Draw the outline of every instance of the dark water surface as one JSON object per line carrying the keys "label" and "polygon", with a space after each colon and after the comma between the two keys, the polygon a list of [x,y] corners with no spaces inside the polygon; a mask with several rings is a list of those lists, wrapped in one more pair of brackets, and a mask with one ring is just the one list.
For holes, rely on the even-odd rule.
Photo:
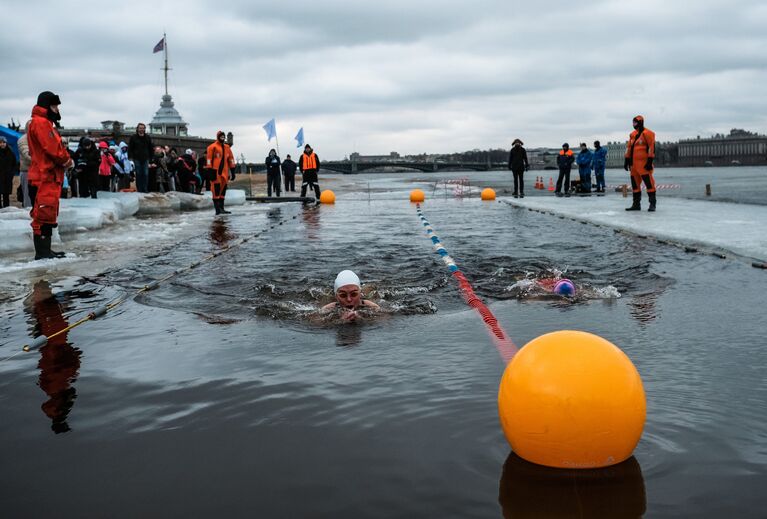
{"label": "dark water surface", "polygon": [[[86,312],[242,238],[267,229],[262,235],[71,332],[40,350],[0,362],[0,439],[1,443],[0,514],[10,517],[256,516],[261,517],[713,517],[765,517],[767,478],[767,357],[765,350],[764,273],[740,262],[700,255],[597,227],[475,199],[431,199],[422,208],[452,256],[518,345],[556,329],[581,329],[601,335],[622,348],[637,365],[647,392],[647,425],[633,459],[602,471],[555,471],[530,464],[511,454],[497,419],[497,388],[504,366],[479,317],[463,303],[454,282],[425,237],[414,206],[386,195],[410,189],[411,183],[370,175],[357,177],[359,200],[340,199],[335,206],[236,208],[233,215],[212,221],[203,233],[96,276],[29,280],[30,288],[0,305],[3,359],[35,336],[74,321]],[[356,270],[387,315],[375,322],[343,326],[310,321],[310,311],[331,299],[333,277],[344,268]],[[574,300],[558,299],[530,290],[531,280],[549,277],[563,271],[581,290]]]}

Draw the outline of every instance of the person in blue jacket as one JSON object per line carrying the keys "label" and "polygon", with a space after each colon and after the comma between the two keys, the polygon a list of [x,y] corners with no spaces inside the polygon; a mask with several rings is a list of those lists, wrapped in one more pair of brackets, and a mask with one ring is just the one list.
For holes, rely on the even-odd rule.
{"label": "person in blue jacket", "polygon": [[591,183],[592,159],[593,155],[585,143],[580,143],[580,152],[576,158],[576,162],[579,168],[580,184],[580,189],[581,193],[591,193]]}
{"label": "person in blue jacket", "polygon": [[593,153],[592,163],[596,180],[596,193],[605,193],[605,189],[606,185],[604,176],[608,152],[607,148],[602,148],[599,140],[594,141],[595,149]]}

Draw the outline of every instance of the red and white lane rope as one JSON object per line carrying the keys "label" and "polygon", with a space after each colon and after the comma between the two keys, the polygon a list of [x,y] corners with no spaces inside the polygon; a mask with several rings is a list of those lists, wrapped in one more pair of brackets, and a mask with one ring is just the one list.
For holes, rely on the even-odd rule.
{"label": "red and white lane rope", "polygon": [[440,255],[446,266],[458,283],[462,295],[466,303],[477,311],[482,318],[503,360],[508,363],[519,350],[503,329],[494,315],[479,297],[477,297],[470,283],[449,255],[431,226],[421,211],[420,204],[416,204],[417,212],[427,235],[431,240],[436,253]]}

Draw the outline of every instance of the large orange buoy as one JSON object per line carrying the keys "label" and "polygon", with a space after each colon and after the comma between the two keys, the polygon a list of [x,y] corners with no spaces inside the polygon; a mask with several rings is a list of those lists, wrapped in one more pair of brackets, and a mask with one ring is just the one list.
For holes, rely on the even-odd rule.
{"label": "large orange buoy", "polygon": [[482,190],[481,195],[481,199],[484,201],[491,201],[496,199],[496,192],[491,188],[486,188]]}
{"label": "large orange buoy", "polygon": [[410,192],[410,201],[413,202],[424,202],[425,198],[425,193],[420,189],[415,189]]}
{"label": "large orange buoy", "polygon": [[319,201],[323,204],[334,204],[335,202],[335,195],[333,191],[331,190],[324,190],[320,195],[320,199]]}
{"label": "large orange buoy", "polygon": [[617,464],[630,457],[641,436],[646,416],[646,401],[641,379],[631,360],[617,347],[601,337],[581,331],[558,331],[541,336],[531,341],[520,350],[506,368],[500,384],[498,398],[499,414],[504,433],[514,452],[528,461],[542,465],[561,468],[596,468]]}

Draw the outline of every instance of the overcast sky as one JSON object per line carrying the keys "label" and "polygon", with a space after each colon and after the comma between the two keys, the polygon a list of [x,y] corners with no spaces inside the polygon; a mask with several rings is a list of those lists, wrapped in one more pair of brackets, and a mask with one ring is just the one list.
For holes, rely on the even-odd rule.
{"label": "overcast sky", "polygon": [[64,127],[97,126],[104,119],[149,123],[163,95],[162,53],[152,54],[152,47],[168,32],[171,94],[192,135],[211,136],[220,128],[235,133],[235,151],[258,161],[272,148],[260,126],[275,116],[282,155],[296,152],[294,137],[300,126],[321,158],[340,159],[355,150],[363,154],[437,153],[505,147],[517,136],[529,147],[558,146],[563,142],[625,140],[634,114],[641,113],[661,141],[728,131],[734,126],[767,133],[767,2],[760,0],[529,1],[319,0],[194,2],[23,2],[0,0],[0,123],[27,117],[40,90],[52,90],[61,96]]}

